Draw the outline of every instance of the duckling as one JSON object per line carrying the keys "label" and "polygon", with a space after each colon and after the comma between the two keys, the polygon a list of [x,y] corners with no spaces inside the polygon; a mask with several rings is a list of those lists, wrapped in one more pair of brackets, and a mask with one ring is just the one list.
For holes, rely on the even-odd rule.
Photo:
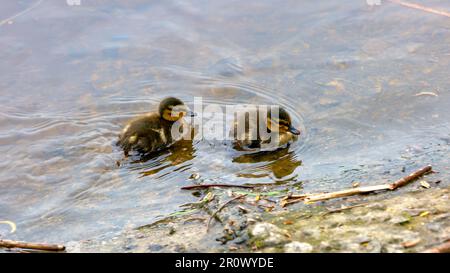
{"label": "duckling", "polygon": [[[274,114],[272,118],[272,111],[267,111],[267,115],[264,120],[260,120],[260,112],[259,107],[254,108],[249,111],[238,112],[234,124],[233,133],[232,137],[234,138],[234,147],[239,150],[244,150],[262,148],[275,148],[273,144],[275,143],[278,147],[287,144],[288,146],[291,142],[296,141],[301,133],[299,130],[292,126],[291,118],[287,111],[283,108],[279,106],[279,113],[277,118]],[[272,142],[272,137],[278,137],[277,141]],[[256,124],[256,130],[250,125],[251,124]],[[267,127],[261,130],[260,129],[260,125]],[[260,135],[265,134],[265,139]],[[243,116],[239,117],[241,115],[245,115]]]}
{"label": "duckling", "polygon": [[194,116],[193,112],[189,111],[182,101],[173,97],[168,97],[161,101],[157,112],[151,112],[145,115],[135,118],[126,124],[119,137],[118,145],[123,148],[125,156],[128,156],[130,150],[135,150],[141,153],[149,153],[160,150],[170,145],[174,141],[172,137],[171,131],[173,124],[185,116]]}

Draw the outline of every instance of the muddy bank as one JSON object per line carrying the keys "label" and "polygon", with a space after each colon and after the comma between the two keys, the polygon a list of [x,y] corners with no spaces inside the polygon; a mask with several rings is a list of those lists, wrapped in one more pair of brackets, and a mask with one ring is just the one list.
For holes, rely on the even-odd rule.
{"label": "muddy bank", "polygon": [[[79,242],[72,242],[67,245],[69,252],[242,252],[419,252],[450,239],[449,203],[450,187],[441,185],[438,181],[428,182],[431,188],[424,188],[418,180],[409,186],[411,191],[400,195],[392,196],[380,193],[335,200],[309,205],[297,204],[284,209],[270,207],[270,198],[262,196],[256,197],[248,195],[231,203],[216,214],[216,218],[212,219],[208,233],[207,224],[209,219],[225,200],[229,200],[230,191],[218,191],[213,194],[217,197],[204,204],[200,202],[193,205],[203,209],[197,210],[191,208],[153,224],[135,229],[130,229],[113,238],[100,238]],[[261,205],[252,206],[261,201]]]}

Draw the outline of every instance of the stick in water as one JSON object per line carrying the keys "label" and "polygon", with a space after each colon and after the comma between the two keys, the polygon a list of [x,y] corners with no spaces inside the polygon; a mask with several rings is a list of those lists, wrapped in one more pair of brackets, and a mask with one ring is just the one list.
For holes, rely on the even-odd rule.
{"label": "stick in water", "polygon": [[329,193],[314,193],[295,196],[293,195],[285,197],[282,201],[281,206],[283,207],[287,205],[299,202],[304,200],[305,203],[309,203],[342,197],[346,197],[354,195],[368,193],[377,191],[382,190],[394,190],[407,184],[423,175],[432,171],[432,166],[426,166],[396,181],[391,184],[386,184],[371,186],[348,189]]}
{"label": "stick in water", "polygon": [[54,251],[62,251],[66,250],[64,245],[51,244],[41,243],[33,243],[17,241],[9,240],[0,240],[0,247],[12,248],[33,249],[41,250]]}
{"label": "stick in water", "polygon": [[404,1],[396,0],[389,0],[389,1],[400,5],[403,6],[414,9],[443,16],[448,17],[450,18],[450,12],[448,12],[436,9],[431,8],[421,5]]}
{"label": "stick in water", "polygon": [[221,184],[220,184],[205,184],[201,185],[197,185],[185,186],[180,189],[187,190],[196,189],[200,189],[212,187],[229,187],[246,188],[254,188],[254,186],[242,185]]}

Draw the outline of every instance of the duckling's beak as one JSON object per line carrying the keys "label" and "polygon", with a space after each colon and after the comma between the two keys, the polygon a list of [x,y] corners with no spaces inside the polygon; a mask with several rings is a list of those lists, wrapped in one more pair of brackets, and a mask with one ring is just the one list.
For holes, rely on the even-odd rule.
{"label": "duckling's beak", "polygon": [[301,133],[300,131],[292,126],[290,126],[288,130],[289,132],[295,135],[300,135]]}
{"label": "duckling's beak", "polygon": [[186,116],[190,117],[194,117],[198,115],[194,112],[192,111],[187,111],[186,114]]}

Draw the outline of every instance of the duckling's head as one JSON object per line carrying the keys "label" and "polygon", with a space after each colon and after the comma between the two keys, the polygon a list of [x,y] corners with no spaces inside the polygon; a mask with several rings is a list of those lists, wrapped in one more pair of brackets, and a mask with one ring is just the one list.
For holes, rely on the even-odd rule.
{"label": "duckling's head", "polygon": [[280,107],[278,108],[279,110],[278,117],[273,113],[269,110],[267,114],[267,129],[274,132],[278,132],[281,134],[289,132],[295,135],[300,135],[301,131],[297,129],[292,126],[292,123],[291,118],[287,111],[284,108]]}
{"label": "duckling's head", "polygon": [[174,122],[180,119],[184,116],[194,116],[194,113],[190,111],[189,110],[184,104],[182,101],[174,97],[169,97],[162,100],[159,105],[159,115],[164,119],[168,121]]}

